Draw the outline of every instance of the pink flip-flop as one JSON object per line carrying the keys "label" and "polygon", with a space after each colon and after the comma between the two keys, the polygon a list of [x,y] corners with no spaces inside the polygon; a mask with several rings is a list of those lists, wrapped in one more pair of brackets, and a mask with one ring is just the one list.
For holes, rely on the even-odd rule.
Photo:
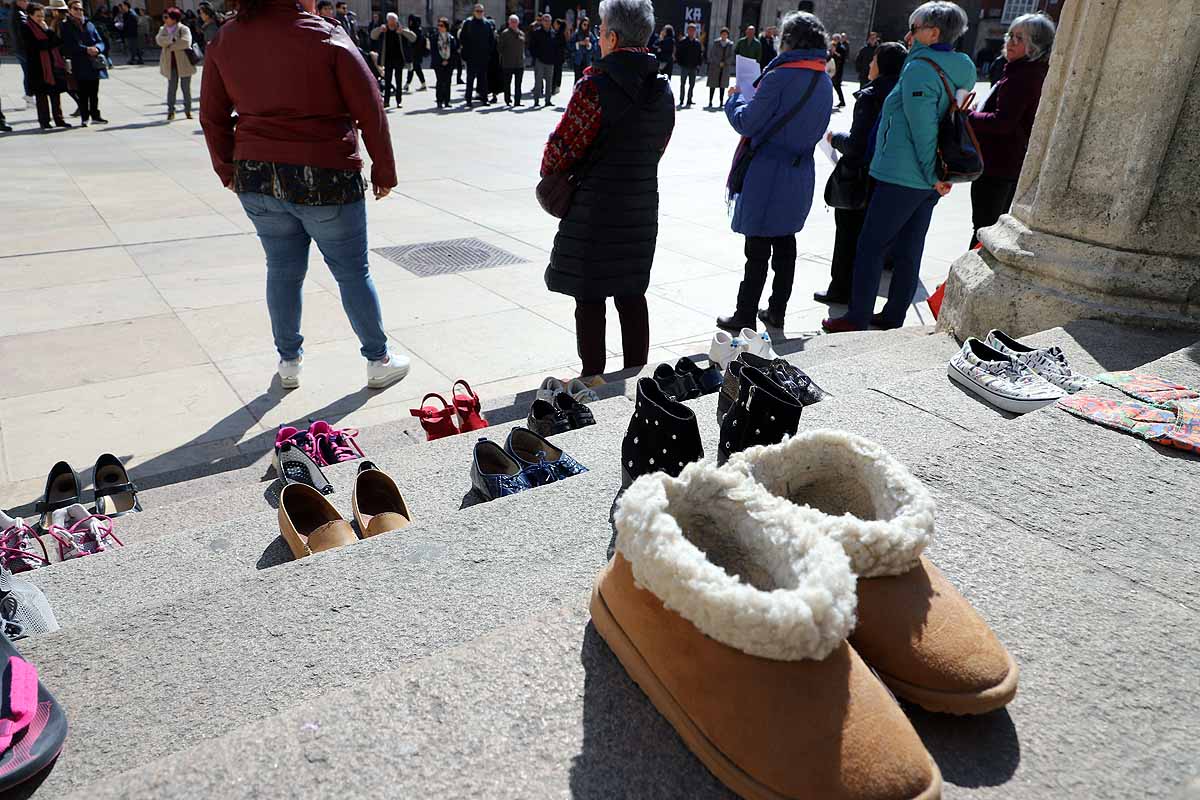
{"label": "pink flip-flop", "polygon": [[0,720],[0,791],[5,791],[35,776],[53,762],[60,753],[67,734],[68,725],[65,714],[52,695],[39,683],[35,667],[22,658],[7,637],[0,635],[0,659],[4,664],[2,687],[4,716]]}

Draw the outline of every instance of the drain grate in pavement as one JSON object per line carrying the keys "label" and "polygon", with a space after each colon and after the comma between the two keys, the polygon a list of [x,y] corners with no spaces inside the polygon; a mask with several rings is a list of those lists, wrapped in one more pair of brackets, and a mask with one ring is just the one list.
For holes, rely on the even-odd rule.
{"label": "drain grate in pavement", "polygon": [[517,256],[477,238],[465,238],[400,246],[377,248],[372,251],[421,277],[425,277],[470,271],[511,264],[526,263],[528,259]]}

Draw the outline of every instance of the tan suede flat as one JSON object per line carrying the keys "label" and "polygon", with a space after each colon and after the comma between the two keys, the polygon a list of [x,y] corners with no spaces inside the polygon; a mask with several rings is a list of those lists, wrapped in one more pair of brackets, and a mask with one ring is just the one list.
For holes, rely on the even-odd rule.
{"label": "tan suede flat", "polygon": [[342,518],[325,496],[308,484],[288,483],[280,490],[278,516],[281,534],[297,559],[359,540],[349,522]]}
{"label": "tan suede flat", "polygon": [[403,528],[411,524],[412,516],[394,480],[370,461],[363,461],[359,466],[352,492],[352,509],[355,520],[364,538]]}

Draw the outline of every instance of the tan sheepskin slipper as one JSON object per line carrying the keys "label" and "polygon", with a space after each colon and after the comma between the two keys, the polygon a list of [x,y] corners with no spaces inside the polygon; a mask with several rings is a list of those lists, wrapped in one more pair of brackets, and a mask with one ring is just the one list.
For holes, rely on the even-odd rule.
{"label": "tan sheepskin slipper", "polygon": [[970,603],[921,555],[933,535],[935,504],[927,489],[907,468],[876,443],[842,431],[813,430],[798,435],[778,445],[751,448],[732,457],[727,467],[745,472],[771,492],[795,503],[805,523],[843,546],[858,579],[858,624],[848,640],[897,695],[929,710],[959,714],[980,714],[1005,706],[1016,695],[1019,671],[1014,660]]}
{"label": "tan sheepskin slipper", "polygon": [[661,473],[640,477],[623,495],[616,511],[617,553],[598,578],[591,604],[594,625],[629,673],[696,756],[721,782],[745,799],[892,800],[941,797],[941,776],[901,709],[844,638],[854,624],[855,580],[843,549],[804,524],[795,506],[771,495],[743,475],[702,463],[689,465],[676,480]]}

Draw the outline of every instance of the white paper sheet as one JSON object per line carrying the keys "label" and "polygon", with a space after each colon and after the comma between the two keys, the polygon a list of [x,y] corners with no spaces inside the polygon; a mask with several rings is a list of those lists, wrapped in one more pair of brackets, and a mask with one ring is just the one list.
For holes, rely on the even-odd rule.
{"label": "white paper sheet", "polygon": [[752,100],[756,92],[754,81],[761,75],[761,68],[756,60],[738,55],[735,62],[735,82],[743,98],[748,102]]}
{"label": "white paper sheet", "polygon": [[834,164],[836,164],[840,158],[840,154],[836,152],[824,136],[823,135],[817,144],[818,149]]}

